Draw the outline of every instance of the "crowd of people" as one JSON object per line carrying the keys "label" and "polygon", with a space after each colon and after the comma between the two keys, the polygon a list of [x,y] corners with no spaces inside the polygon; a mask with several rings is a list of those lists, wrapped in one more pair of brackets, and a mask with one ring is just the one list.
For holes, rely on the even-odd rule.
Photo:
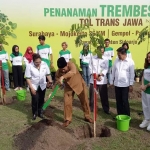
{"label": "crowd of people", "polygon": [[[72,102],[75,93],[77,95],[81,103],[84,113],[85,121],[92,123],[94,122],[90,117],[90,112],[93,112],[94,106],[94,93],[93,80],[94,82],[93,74],[96,74],[96,89],[97,93],[99,93],[102,106],[104,113],[110,115],[110,109],[108,97],[108,86],[115,86],[116,104],[117,114],[120,115],[124,114],[130,116],[130,107],[128,99],[129,92],[133,92],[134,76],[135,78],[134,67],[134,63],[129,47],[129,43],[123,43],[123,45],[117,49],[117,56],[113,64],[112,59],[114,56],[114,49],[109,46],[110,42],[109,38],[104,40],[105,46],[103,47],[99,45],[95,51],[96,55],[93,55],[89,47],[88,43],[85,43],[79,55],[80,66],[82,69],[82,77],[75,65],[72,61],[72,57],[71,53],[68,49],[68,46],[66,42],[62,42],[62,50],[60,50],[57,62],[58,69],[55,75],[55,84],[59,84],[60,86],[64,88],[64,121],[63,125],[66,127],[71,123],[72,119]],[[12,53],[10,56],[10,60],[12,64],[12,69],[14,85],[14,90],[22,90],[23,86],[23,82],[22,63],[24,61],[26,67],[25,74],[26,79],[28,87],[27,87],[31,94],[32,100],[32,105],[33,121],[38,116],[43,119],[42,105],[43,106],[46,89],[48,87],[53,87],[53,82],[51,76],[50,67],[53,67],[53,57],[52,50],[51,46],[45,43],[45,36],[42,35],[38,37],[40,44],[36,48],[35,54],[33,51],[32,47],[28,47],[24,55],[19,52],[19,46],[15,45],[12,48]],[[145,62],[143,76],[141,85],[142,97],[142,104],[144,116],[144,121],[138,126],[141,128],[147,127],[147,130],[150,131],[150,51],[145,58]],[[7,62],[8,60],[8,55],[6,50],[2,49],[0,51],[0,60],[2,60],[2,68],[4,73],[5,83],[5,87],[7,91],[11,90],[9,89],[9,71]],[[89,91],[89,99],[88,96],[88,89]]]}

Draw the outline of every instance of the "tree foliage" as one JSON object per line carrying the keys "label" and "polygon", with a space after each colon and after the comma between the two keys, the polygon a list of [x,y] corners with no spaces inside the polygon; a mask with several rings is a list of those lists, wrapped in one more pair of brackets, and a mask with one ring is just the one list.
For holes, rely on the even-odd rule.
{"label": "tree foliage", "polygon": [[[75,44],[77,47],[81,47],[79,46],[83,45],[84,41],[85,38],[89,38],[89,44],[95,48],[97,48],[97,46],[104,46],[104,39],[100,32],[95,30],[90,27],[89,23],[87,24],[72,24],[70,31],[72,32],[76,32],[77,34],[77,36],[75,40]],[[88,34],[85,34],[86,33]]]}
{"label": "tree foliage", "polygon": [[12,22],[13,21],[8,20],[10,19],[4,14],[3,13],[2,14],[0,10],[0,42],[1,44],[8,45],[8,41],[7,43],[6,38],[9,37],[16,38],[17,36],[13,33],[13,29],[14,31],[17,27],[17,24]]}

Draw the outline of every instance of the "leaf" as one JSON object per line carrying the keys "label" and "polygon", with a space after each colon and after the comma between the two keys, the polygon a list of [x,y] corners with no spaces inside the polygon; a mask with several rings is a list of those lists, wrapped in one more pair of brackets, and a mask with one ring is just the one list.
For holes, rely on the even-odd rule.
{"label": "leaf", "polygon": [[6,21],[6,19],[4,18],[2,18],[2,22],[5,23]]}
{"label": "leaf", "polygon": [[10,30],[10,27],[8,26],[6,26],[6,30]]}
{"label": "leaf", "polygon": [[11,27],[12,23],[10,20],[8,23]]}
{"label": "leaf", "polygon": [[17,36],[13,33],[12,32],[10,36],[13,38],[17,38]]}
{"label": "leaf", "polygon": [[11,25],[12,29],[16,29],[17,28],[17,24],[15,23],[14,23]]}

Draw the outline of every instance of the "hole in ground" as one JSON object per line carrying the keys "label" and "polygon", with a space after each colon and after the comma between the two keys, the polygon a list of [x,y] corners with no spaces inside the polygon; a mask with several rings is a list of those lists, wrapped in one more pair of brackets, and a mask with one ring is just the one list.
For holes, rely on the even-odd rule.
{"label": "hole in ground", "polygon": [[[94,137],[94,125],[91,125],[87,124],[82,126],[77,127],[74,131],[74,133],[77,139],[81,139],[92,138]],[[97,125],[96,128],[96,137],[110,137],[111,135],[111,131],[108,127],[99,125]]]}

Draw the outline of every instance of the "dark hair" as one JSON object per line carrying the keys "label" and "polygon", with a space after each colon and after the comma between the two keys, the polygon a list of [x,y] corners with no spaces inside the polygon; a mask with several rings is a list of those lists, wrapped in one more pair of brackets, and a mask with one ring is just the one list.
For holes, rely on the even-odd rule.
{"label": "dark hair", "polygon": [[108,41],[110,42],[110,39],[107,38],[104,40],[105,42]]}
{"label": "dark hair", "polygon": [[12,50],[13,55],[18,56],[19,54],[19,52],[16,52],[15,49],[17,46],[19,50],[19,46],[17,45],[13,45]]}
{"label": "dark hair", "polygon": [[122,44],[122,46],[123,48],[126,44],[127,48],[128,51],[129,47],[129,44],[126,42]]}
{"label": "dark hair", "polygon": [[37,38],[40,40],[46,41],[44,40],[46,39],[44,35],[41,35]]}
{"label": "dark hair", "polygon": [[149,51],[146,56],[144,65],[144,69],[147,69],[150,65],[150,63],[148,61],[148,56],[150,53]]}
{"label": "dark hair", "polygon": [[124,55],[125,54],[127,53],[127,49],[126,49],[122,47],[121,47],[117,49],[117,53],[118,52]]}
{"label": "dark hair", "polygon": [[41,59],[41,56],[38,54],[33,54],[32,58],[33,56],[33,62],[37,59]]}

